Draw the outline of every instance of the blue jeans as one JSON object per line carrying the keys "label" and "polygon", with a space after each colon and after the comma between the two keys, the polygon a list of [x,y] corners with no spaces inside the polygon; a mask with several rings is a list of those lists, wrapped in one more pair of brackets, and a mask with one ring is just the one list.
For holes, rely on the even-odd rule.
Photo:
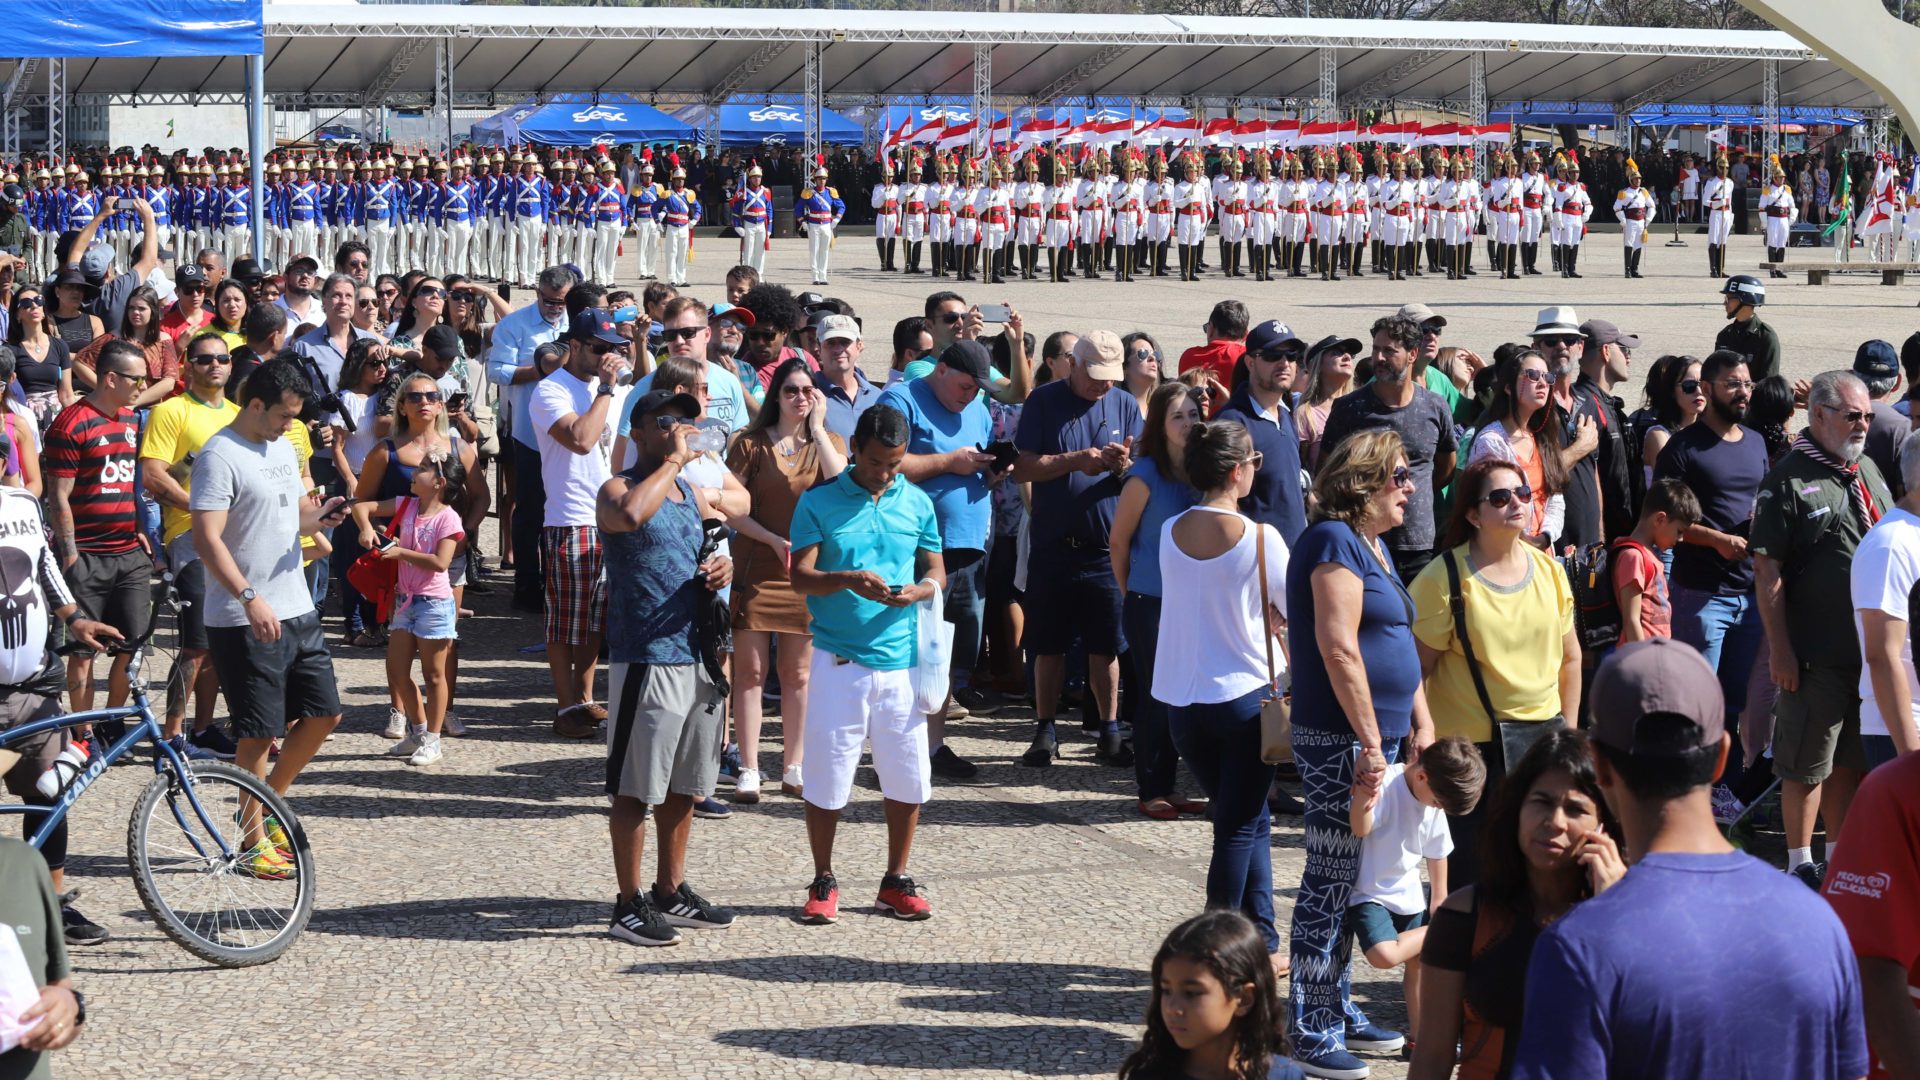
{"label": "blue jeans", "polygon": [[1151,695],[1157,648],[1157,635],[1162,609],[1162,597],[1129,591],[1123,604],[1123,629],[1129,647],[1127,655],[1133,677],[1133,692],[1128,699],[1134,731],[1133,741],[1138,799],[1143,802],[1171,796],[1175,790],[1179,758],[1170,730],[1168,706]]}
{"label": "blue jeans", "polygon": [[1890,735],[1861,734],[1860,738],[1867,760],[1869,771],[1894,760],[1899,755]]}
{"label": "blue jeans", "polygon": [[[1746,706],[1749,675],[1765,639],[1754,594],[1723,595],[1675,586],[1671,590],[1673,637],[1695,647],[1716,671],[1724,693],[1727,731],[1737,733],[1739,716]],[[1727,769],[1719,783],[1736,785],[1743,771],[1741,753],[1730,754]]]}
{"label": "blue jeans", "polygon": [[1169,707],[1173,741],[1192,768],[1211,801],[1213,842],[1206,887],[1207,907],[1240,910],[1254,922],[1272,953],[1280,947],[1274,916],[1269,809],[1265,800],[1276,769],[1262,761],[1259,716],[1264,687],[1227,702]]}
{"label": "blue jeans", "polygon": [[[1306,860],[1293,911],[1290,932],[1291,977],[1289,1035],[1296,1059],[1345,1049],[1345,1028],[1367,1025],[1367,1018],[1350,997],[1351,936],[1347,924],[1347,909],[1359,872],[1360,843],[1350,832],[1350,807],[1356,737],[1349,731],[1327,732],[1295,726],[1293,733],[1294,754],[1303,785]],[[1384,751],[1390,763],[1396,758],[1402,740],[1385,740]]]}

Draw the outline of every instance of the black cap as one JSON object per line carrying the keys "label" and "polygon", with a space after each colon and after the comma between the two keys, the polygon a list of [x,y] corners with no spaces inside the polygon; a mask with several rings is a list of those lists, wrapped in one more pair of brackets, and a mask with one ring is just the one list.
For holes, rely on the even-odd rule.
{"label": "black cap", "polygon": [[457,358],[460,352],[461,344],[458,332],[451,326],[444,324],[436,324],[427,331],[422,342],[425,350],[450,359]]}
{"label": "black cap", "polygon": [[232,278],[248,284],[253,284],[263,279],[270,271],[270,265],[264,261],[247,257],[234,261],[231,273]]}
{"label": "black cap", "polygon": [[618,333],[612,314],[604,308],[587,308],[572,317],[568,335],[569,340],[580,342],[595,340],[608,344],[625,345],[628,341]]}
{"label": "black cap", "polygon": [[822,307],[831,306],[825,296],[817,292],[810,291],[799,294],[796,299],[804,311],[811,312]]}
{"label": "black cap", "polygon": [[947,367],[967,374],[983,385],[991,385],[998,381],[994,377],[989,350],[976,340],[960,339],[948,345],[939,355],[939,362]]}
{"label": "black cap", "polygon": [[207,282],[207,276],[204,270],[194,263],[183,263],[177,267],[174,275],[176,287],[192,285],[205,286]]}
{"label": "black cap", "polygon": [[687,418],[697,417],[701,410],[700,402],[691,395],[681,391],[666,389],[651,389],[637,400],[631,409],[634,416],[652,415],[670,407],[679,408]]}
{"label": "black cap", "polygon": [[1897,378],[1901,372],[1898,355],[1892,345],[1884,340],[1874,339],[1862,343],[1857,350],[1852,366],[1853,372],[1867,379],[1883,380]]}

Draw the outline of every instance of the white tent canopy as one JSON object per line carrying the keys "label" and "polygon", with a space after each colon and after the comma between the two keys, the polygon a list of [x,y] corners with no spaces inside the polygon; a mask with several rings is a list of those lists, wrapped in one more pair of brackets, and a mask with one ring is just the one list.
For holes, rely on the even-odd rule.
{"label": "white tent canopy", "polygon": [[[1397,102],[1469,105],[1534,99],[1765,105],[1768,68],[1777,74],[1777,104],[1874,109],[1886,105],[1874,90],[1785,33],[1451,22],[883,11],[266,4],[265,91],[276,103],[341,108],[429,103],[439,79],[457,106],[507,104],[537,93],[625,93],[666,105],[731,96],[805,96],[809,53],[818,48],[818,94],[834,105],[974,93],[980,88],[978,53],[985,53],[992,101],[1011,105],[1110,97],[1132,97],[1146,104],[1257,104],[1309,108],[1331,84],[1342,108]],[[65,66],[65,90],[72,101],[182,102],[244,98],[246,61],[236,57],[209,64],[205,59],[71,60]],[[45,101],[47,64],[11,86],[16,107]],[[0,80],[10,79],[19,61],[0,61]],[[1484,71],[1480,94],[1475,95],[1474,67]],[[452,66],[439,71],[443,46]]]}

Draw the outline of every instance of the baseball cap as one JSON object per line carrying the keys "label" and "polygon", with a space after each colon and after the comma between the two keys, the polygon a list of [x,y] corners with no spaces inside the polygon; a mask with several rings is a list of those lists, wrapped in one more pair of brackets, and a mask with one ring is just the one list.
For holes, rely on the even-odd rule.
{"label": "baseball cap", "polygon": [[1086,366],[1088,376],[1094,379],[1117,382],[1125,378],[1124,353],[1120,338],[1109,330],[1095,330],[1079,337],[1072,350],[1073,360]]}
{"label": "baseball cap", "polygon": [[796,299],[805,312],[811,312],[820,308],[833,306],[827,297],[817,292],[810,291],[799,294]]}
{"label": "baseball cap", "polygon": [[1862,343],[1857,350],[1852,367],[1853,372],[1867,379],[1890,379],[1898,377],[1901,372],[1898,356],[1893,346],[1887,341],[1875,339]]}
{"label": "baseball cap", "polygon": [[643,416],[657,413],[669,407],[678,409],[688,418],[698,416],[701,410],[698,400],[691,395],[682,391],[662,388],[650,390],[641,396],[634,405],[632,415]]}
{"label": "baseball cap", "polygon": [[[1645,640],[1617,648],[1597,670],[1591,690],[1592,739],[1627,754],[1654,757],[1673,757],[1695,749],[1718,745],[1725,734],[1725,703],[1718,677],[1696,649],[1669,638]],[[1667,719],[1678,716],[1694,722],[1700,730],[1697,738],[1678,739]]]}
{"label": "baseball cap", "polygon": [[745,327],[751,327],[755,325],[755,317],[751,311],[742,307],[722,302],[717,302],[710,307],[709,322],[723,318],[729,318],[738,322]]}
{"label": "baseball cap", "polygon": [[1359,339],[1349,337],[1343,338],[1338,335],[1329,335],[1317,341],[1307,350],[1306,358],[1309,362],[1320,353],[1332,349],[1358,356],[1363,352],[1363,346]]}
{"label": "baseball cap", "polygon": [[1581,324],[1578,331],[1589,342],[1603,345],[1608,344],[1617,344],[1623,349],[1632,350],[1640,347],[1640,339],[1635,335],[1622,333],[1612,322],[1595,319]]}
{"label": "baseball cap", "polygon": [[99,242],[95,242],[89,246],[79,264],[80,271],[91,281],[100,281],[112,266],[114,255],[112,246]]}
{"label": "baseball cap", "polygon": [[314,257],[307,255],[302,255],[290,261],[287,268],[287,274],[317,273],[319,269],[319,263]]}
{"label": "baseball cap", "polygon": [[1434,324],[1443,327],[1447,325],[1447,320],[1436,313],[1426,304],[1416,302],[1404,305],[1396,312],[1397,316],[1411,319],[1423,326]]}
{"label": "baseball cap", "polygon": [[461,345],[458,333],[452,326],[444,324],[436,324],[427,331],[422,342],[424,350],[448,357],[458,357]]}
{"label": "baseball cap", "polygon": [[176,288],[191,286],[199,286],[204,287],[207,283],[207,276],[204,270],[196,264],[190,263],[183,263],[176,268],[174,276]]}
{"label": "baseball cap", "polygon": [[1246,352],[1255,355],[1275,350],[1289,344],[1299,343],[1304,345],[1304,341],[1286,324],[1277,320],[1269,320],[1258,324],[1251,330],[1246,339]]}
{"label": "baseball cap", "polygon": [[596,340],[608,344],[625,345],[628,341],[618,333],[611,313],[603,308],[586,308],[571,318],[568,335],[569,340],[581,342]]}
{"label": "baseball cap", "polygon": [[[855,341],[861,340],[860,327],[852,317],[838,314],[824,316],[817,324],[818,337],[821,342],[836,339]],[[982,347],[981,352],[986,352]]]}
{"label": "baseball cap", "polygon": [[[968,374],[984,387],[997,389],[1006,382],[993,371],[989,350],[977,341],[969,339],[960,339],[950,344],[940,353],[939,362],[948,367]],[[847,316],[834,316],[850,324],[854,321]]]}

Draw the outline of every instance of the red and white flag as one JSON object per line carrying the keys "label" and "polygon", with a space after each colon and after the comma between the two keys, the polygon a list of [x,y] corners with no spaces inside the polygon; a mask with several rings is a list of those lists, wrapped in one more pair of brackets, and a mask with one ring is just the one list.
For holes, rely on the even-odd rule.
{"label": "red and white flag", "polygon": [[906,140],[911,144],[932,144],[938,142],[944,130],[946,122],[943,118],[936,118],[919,125],[913,130]]}
{"label": "red and white flag", "polygon": [[1235,121],[1225,118],[1217,118],[1206,122],[1201,134],[1202,145],[1213,146],[1224,146],[1230,144],[1232,132],[1236,126]]}
{"label": "red and white flag", "polygon": [[1235,126],[1231,133],[1231,144],[1235,146],[1264,146],[1269,137],[1269,122],[1263,119],[1254,119],[1241,122]]}
{"label": "red and white flag", "polygon": [[888,132],[882,143],[883,152],[890,151],[895,147],[903,144],[909,141],[912,135],[912,121],[910,117],[903,119],[899,127]]}
{"label": "red and white flag", "polygon": [[1381,123],[1372,125],[1366,129],[1365,137],[1373,141],[1387,144],[1408,145],[1421,133],[1421,124],[1416,121],[1401,123]]}
{"label": "red and white flag", "polygon": [[1461,145],[1461,125],[1454,123],[1437,123],[1423,126],[1410,145],[1417,147],[1425,147],[1429,146],[1448,147]]}
{"label": "red and white flag", "polygon": [[1471,132],[1472,141],[1500,144],[1509,144],[1512,140],[1513,132],[1511,123],[1471,126],[1462,126],[1463,133]]}
{"label": "red and white flag", "polygon": [[993,121],[989,129],[990,135],[990,144],[994,146],[1002,146],[1010,144],[1013,140],[1012,122],[1010,116],[1003,116]]}
{"label": "red and white flag", "polygon": [[1269,144],[1281,148],[1291,148],[1298,145],[1302,124],[1296,119],[1268,121]]}
{"label": "red and white flag", "polygon": [[1055,142],[1069,128],[1067,122],[1057,117],[1035,117],[1027,120],[1012,140],[1018,145],[1035,145]]}
{"label": "red and white flag", "polygon": [[1356,121],[1309,123],[1302,126],[1297,144],[1301,146],[1330,146],[1356,142],[1358,137],[1358,126]]}
{"label": "red and white flag", "polygon": [[938,137],[937,148],[944,151],[971,146],[977,124],[972,119],[960,123],[946,122]]}
{"label": "red and white flag", "polygon": [[1151,122],[1141,133],[1145,142],[1156,144],[1190,142],[1197,138],[1201,130],[1201,124],[1198,118],[1190,117],[1175,119],[1164,116]]}

